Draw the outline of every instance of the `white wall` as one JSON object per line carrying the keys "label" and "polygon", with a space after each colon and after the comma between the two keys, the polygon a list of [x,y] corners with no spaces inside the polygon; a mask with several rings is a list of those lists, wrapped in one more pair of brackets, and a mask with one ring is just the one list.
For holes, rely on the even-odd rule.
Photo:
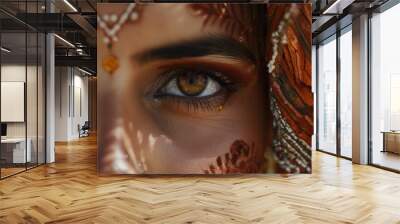
{"label": "white wall", "polygon": [[83,125],[85,121],[88,121],[88,78],[81,72],[75,68],[69,67],[56,67],[55,78],[55,141],[67,141],[79,138],[78,125]]}
{"label": "white wall", "polygon": [[[44,91],[45,93],[43,80],[44,76],[42,72],[42,67],[39,67],[22,64],[3,64],[1,67],[1,82],[24,82],[26,86],[26,107],[25,105],[21,108],[21,112],[26,114],[26,121],[20,122],[7,122],[7,138],[25,138],[26,135],[29,140],[32,153],[32,161],[35,162],[37,157],[40,163],[44,163],[44,158],[45,142],[44,138],[45,132],[44,128],[45,124],[44,115],[44,98],[45,100]],[[10,110],[10,108],[2,107],[1,110]],[[7,97],[7,95],[2,95],[2,98]],[[14,111],[7,111],[12,113]]]}
{"label": "white wall", "polygon": [[[26,68],[28,76],[32,74],[36,75],[36,67],[30,66],[25,67],[25,65],[11,64],[7,65],[1,65],[1,82],[11,82],[15,81],[20,82],[26,82],[25,78],[26,74]],[[7,137],[25,137],[25,122],[7,122]],[[36,89],[29,88],[27,95],[29,97],[36,97]],[[28,113],[28,122],[35,121],[36,124],[36,114]],[[31,84],[32,80],[30,77],[28,77],[30,84],[36,85],[36,82]],[[28,102],[32,102],[34,100],[27,99]],[[28,125],[28,128],[34,126],[32,125]],[[29,106],[35,106],[36,109],[36,104]],[[31,93],[29,90],[35,91]],[[7,108],[2,108],[0,109],[4,110]],[[30,115],[34,115],[34,117],[30,117]],[[35,128],[36,130],[36,125]]]}
{"label": "white wall", "polygon": [[86,77],[81,76],[82,73],[78,73],[78,76],[76,73],[77,70],[75,70],[74,80],[73,84],[74,88],[73,96],[74,102],[73,101],[74,108],[72,108],[72,126],[71,135],[75,138],[77,138],[79,134],[77,128],[78,124],[83,125],[85,121],[88,121],[88,78]]}
{"label": "white wall", "polygon": [[[25,82],[26,69],[25,65],[20,65],[16,64],[12,65],[10,64],[8,65],[2,65],[1,68],[1,81],[7,81],[5,82],[12,81]],[[25,123],[23,122],[18,122],[14,123],[7,123],[7,137],[25,137]],[[3,110],[7,108],[1,108]]]}
{"label": "white wall", "polygon": [[68,101],[69,99],[68,91],[70,81],[69,73],[69,68],[65,67],[56,67],[55,70],[55,128],[55,141],[68,141],[69,123],[68,125],[69,113],[68,109],[69,107]]}

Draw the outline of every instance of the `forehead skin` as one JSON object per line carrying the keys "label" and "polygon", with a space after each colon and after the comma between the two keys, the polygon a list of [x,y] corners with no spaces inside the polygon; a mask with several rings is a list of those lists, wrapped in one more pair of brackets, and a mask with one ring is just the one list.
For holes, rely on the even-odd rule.
{"label": "forehead skin", "polygon": [[[212,22],[213,18],[217,18],[219,14],[208,14],[204,11],[199,9],[195,4],[158,3],[156,4],[143,4],[139,5],[139,20],[125,24],[118,34],[119,41],[113,45],[114,52],[118,52],[118,55],[125,56],[147,50],[147,49],[165,45],[171,43],[175,43],[184,40],[188,40],[202,36],[212,35],[216,34],[229,36],[239,41],[249,42],[240,38],[238,35],[234,35],[229,29],[226,29],[226,23]],[[99,4],[99,10],[100,14],[107,13],[116,13],[120,15],[126,7],[126,4],[113,4],[113,7],[107,4]],[[203,5],[207,6],[210,4],[197,4],[197,6]]]}

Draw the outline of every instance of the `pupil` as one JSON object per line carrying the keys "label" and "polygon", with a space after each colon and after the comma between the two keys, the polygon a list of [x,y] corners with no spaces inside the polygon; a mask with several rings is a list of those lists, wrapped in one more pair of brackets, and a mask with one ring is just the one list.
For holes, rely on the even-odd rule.
{"label": "pupil", "polygon": [[203,74],[186,73],[178,76],[177,81],[179,90],[185,95],[190,96],[196,96],[202,93],[206,87],[207,85],[207,76]]}

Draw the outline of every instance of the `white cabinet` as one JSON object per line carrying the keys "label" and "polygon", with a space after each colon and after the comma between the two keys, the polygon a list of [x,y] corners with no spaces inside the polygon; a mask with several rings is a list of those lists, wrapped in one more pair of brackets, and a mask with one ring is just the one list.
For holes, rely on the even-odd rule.
{"label": "white cabinet", "polygon": [[2,139],[1,141],[2,147],[2,151],[4,146],[4,151],[9,151],[9,157],[8,162],[11,162],[11,153],[12,155],[12,163],[20,163],[31,162],[32,160],[32,152],[31,147],[32,149],[32,143],[31,139],[28,138],[26,142],[27,143],[26,152],[25,149],[25,139],[23,138],[6,138],[8,139]]}

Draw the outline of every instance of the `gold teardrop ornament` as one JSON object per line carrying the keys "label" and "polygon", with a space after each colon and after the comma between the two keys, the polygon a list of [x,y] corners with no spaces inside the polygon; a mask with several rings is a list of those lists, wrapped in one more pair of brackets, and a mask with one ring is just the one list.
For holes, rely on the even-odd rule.
{"label": "gold teardrop ornament", "polygon": [[102,62],[102,66],[105,71],[111,75],[119,68],[119,64],[118,59],[115,55],[109,55],[105,57]]}

